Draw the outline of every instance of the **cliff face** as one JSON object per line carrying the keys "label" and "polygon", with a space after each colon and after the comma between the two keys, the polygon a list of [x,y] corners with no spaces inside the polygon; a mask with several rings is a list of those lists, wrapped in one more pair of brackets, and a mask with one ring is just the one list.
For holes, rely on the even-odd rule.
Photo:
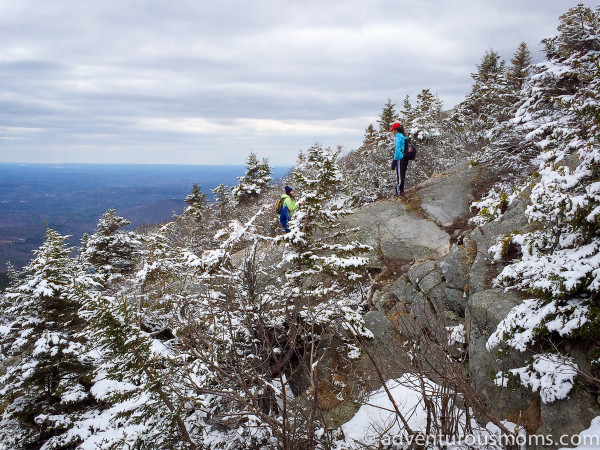
{"label": "cliff face", "polygon": [[[542,402],[539,394],[521,386],[498,387],[493,381],[498,372],[525,365],[531,356],[528,352],[490,351],[485,347],[488,339],[512,308],[521,303],[527,297],[515,290],[505,290],[494,285],[493,280],[504,268],[503,261],[493,260],[488,250],[499,238],[516,231],[523,232],[531,229],[524,214],[529,195],[526,191],[512,201],[502,216],[482,226],[476,226],[468,220],[473,214],[468,205],[489,183],[492,171],[484,165],[474,167],[458,166],[418,186],[399,201],[386,200],[373,203],[356,211],[347,221],[359,229],[355,236],[373,247],[372,268],[381,271],[370,294],[371,310],[365,320],[379,341],[373,348],[397,345],[399,336],[417,344],[422,359],[416,364],[432,379],[459,387],[462,383],[468,400],[481,422],[486,423],[493,417],[523,425],[529,433],[559,436],[563,434],[575,435],[589,426],[590,420],[600,414],[600,409],[595,395],[583,386],[576,385],[565,399],[549,403]],[[569,343],[570,353],[581,369],[589,366],[590,355],[574,340]]]}

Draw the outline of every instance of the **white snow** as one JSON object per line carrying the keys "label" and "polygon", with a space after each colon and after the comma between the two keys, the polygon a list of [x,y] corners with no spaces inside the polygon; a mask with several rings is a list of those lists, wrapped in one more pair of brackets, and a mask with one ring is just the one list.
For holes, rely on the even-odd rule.
{"label": "white snow", "polygon": [[[381,443],[385,446],[386,442],[393,444],[399,442],[404,429],[402,423],[396,416],[395,408],[383,387],[367,395],[365,402],[351,420],[341,426],[344,439],[336,444],[336,450],[375,448]],[[389,380],[386,385],[400,412],[405,418],[410,428],[414,431],[424,433],[427,427],[427,414],[421,391],[419,376],[415,374],[407,374],[396,380]],[[485,429],[472,420],[473,434],[461,436],[468,442],[470,438],[475,439],[476,444],[468,446],[472,448],[500,449],[500,446],[494,444],[494,439],[498,433],[498,428],[490,424]],[[434,449],[453,449],[466,448],[464,443],[459,438],[454,440],[438,441],[432,441],[427,448]],[[440,407],[440,396],[435,393],[439,392],[440,386],[424,377],[425,392],[433,401],[438,411]],[[454,409],[462,428],[465,426],[466,416],[462,410]],[[411,441],[417,444],[416,438],[404,434],[402,443],[407,446]],[[509,429],[514,428],[514,424],[504,423]],[[388,448],[405,448],[399,446],[395,447],[392,445]],[[488,443],[479,446],[479,442]]]}
{"label": "white snow", "polygon": [[463,324],[459,324],[459,325],[451,327],[446,327],[448,335],[448,345],[453,345],[457,343],[460,344],[466,344],[466,330]]}
{"label": "white snow", "polygon": [[[563,355],[547,354],[542,354],[534,355],[533,360],[530,366],[523,367],[509,370],[508,372],[514,376],[518,376],[522,385],[530,388],[534,393],[539,390],[542,401],[547,404],[559,400],[565,399],[573,387],[575,377],[577,376],[578,370],[577,364],[569,357]],[[495,381],[497,385],[506,387],[508,379],[504,373],[500,372],[496,377]]]}

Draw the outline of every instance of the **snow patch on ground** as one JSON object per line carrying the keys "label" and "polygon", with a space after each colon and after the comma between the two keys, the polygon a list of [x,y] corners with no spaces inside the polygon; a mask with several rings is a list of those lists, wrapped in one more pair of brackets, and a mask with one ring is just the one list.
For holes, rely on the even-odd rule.
{"label": "snow patch on ground", "polygon": [[[364,448],[376,448],[380,444],[398,444],[404,429],[402,423],[397,417],[394,406],[383,387],[378,390],[371,392],[365,402],[352,419],[341,427],[345,439],[336,444],[336,450],[340,450]],[[388,381],[386,385],[400,412],[405,418],[409,426],[413,431],[424,433],[427,427],[427,412],[420,385],[421,381],[417,374],[407,374],[398,379]],[[495,436],[498,432],[498,428],[490,424],[485,429],[472,420],[473,435],[468,436],[466,443],[472,437],[477,443],[467,446],[471,448],[501,449],[501,447],[493,444]],[[440,398],[434,394],[442,387],[424,377],[423,382],[427,396],[432,399],[438,411],[441,405]],[[464,443],[457,440],[453,444],[451,440],[440,441],[426,448],[432,449],[453,449],[466,448]],[[464,430],[466,423],[466,416],[464,411],[455,408],[455,414],[459,418],[460,426]],[[405,436],[401,444],[410,448],[409,436]],[[514,429],[514,424],[506,423],[507,428]],[[398,445],[391,448],[405,448]],[[479,441],[487,443],[480,445]],[[419,442],[415,439],[413,443]]]}

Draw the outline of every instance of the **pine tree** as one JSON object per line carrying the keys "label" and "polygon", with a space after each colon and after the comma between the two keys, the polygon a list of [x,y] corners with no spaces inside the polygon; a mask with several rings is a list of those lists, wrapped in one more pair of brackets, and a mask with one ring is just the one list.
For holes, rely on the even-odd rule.
{"label": "pine tree", "polygon": [[261,194],[272,179],[271,175],[272,171],[268,163],[268,159],[263,159],[262,162],[259,162],[255,153],[251,152],[246,163],[246,172],[244,176],[238,178],[239,184],[232,189],[233,196],[239,204],[252,199],[256,199]]}
{"label": "pine tree", "polygon": [[161,448],[188,449],[196,447],[194,433],[206,426],[202,412],[206,402],[187,387],[186,380],[194,376],[193,357],[182,353],[176,344],[180,342],[174,335],[182,317],[187,316],[188,311],[197,312],[192,306],[197,300],[199,287],[195,283],[196,277],[204,266],[202,261],[190,251],[173,245],[173,235],[180,231],[179,221],[175,220],[146,236],[139,257],[141,266],[125,295],[123,290],[116,296],[107,295],[107,290],[87,291],[82,300],[82,315],[86,320],[85,332],[98,356],[91,389],[95,400],[103,407],[89,409],[87,415],[73,424],[69,434],[78,437],[87,448],[102,442],[102,448]]}
{"label": "pine tree", "polygon": [[379,137],[388,136],[389,130],[394,122],[398,120],[397,117],[397,113],[395,109],[395,104],[392,103],[391,99],[388,98],[387,104],[385,104],[377,122],[378,122],[379,126]]}
{"label": "pine tree", "polygon": [[594,10],[583,5],[579,5],[571,9],[560,17],[560,24],[558,28],[559,35],[541,41],[544,43],[546,55],[549,61],[555,61],[572,65],[574,69],[590,69],[579,65],[577,61],[593,59],[594,55],[598,48],[598,9]]}
{"label": "pine tree", "polygon": [[12,263],[9,260],[6,264],[7,269],[6,270],[6,274],[9,281],[9,286],[14,286],[19,280],[19,274],[16,270]]}
{"label": "pine tree", "polygon": [[[537,232],[536,236],[546,235],[550,242],[560,243],[570,248],[588,245],[596,239],[595,222],[597,198],[591,187],[599,170],[597,159],[598,141],[594,131],[598,126],[598,113],[600,102],[599,77],[597,69],[597,55],[600,50],[599,14],[590,8],[579,5],[562,16],[558,35],[544,40],[548,61],[535,65],[531,94],[518,113],[518,118],[531,139],[543,150],[544,154],[540,169],[542,180],[533,188],[532,197],[533,203],[527,211],[530,219],[548,226],[545,233]],[[579,165],[573,172],[564,166],[560,167],[555,163],[574,151],[579,153]],[[557,274],[557,280],[547,287],[557,294],[568,287],[556,284],[565,274]],[[564,240],[557,237],[572,233],[578,238]],[[537,244],[547,249],[546,239]],[[558,250],[556,245],[550,245],[550,251]]]}
{"label": "pine tree", "polygon": [[506,81],[506,66],[504,61],[496,51],[490,49],[483,57],[481,63],[477,66],[478,72],[471,75],[475,81],[471,92],[461,106],[464,112],[469,119],[480,122],[485,129],[489,129],[498,123],[508,119],[503,114],[503,107],[506,103],[507,82]]}
{"label": "pine tree", "polygon": [[44,244],[34,252],[35,257],[25,269],[23,282],[8,289],[2,315],[9,318],[10,322],[0,337],[0,344],[4,357],[14,358],[13,364],[7,366],[6,373],[0,378],[1,394],[6,404],[0,425],[0,442],[12,448],[34,447],[48,441],[58,448],[64,448],[70,441],[64,433],[81,416],[92,401],[90,394],[92,364],[87,354],[83,320],[78,314],[81,304],[80,290],[96,285],[92,279],[83,275],[69,256],[71,249],[66,246],[67,237],[49,229],[46,234]]}
{"label": "pine tree", "polygon": [[258,174],[258,178],[263,181],[266,186],[272,179],[271,175],[273,174],[272,168],[271,167],[267,158],[263,158],[261,162],[258,167],[259,169]]}
{"label": "pine tree", "polygon": [[412,105],[410,101],[410,97],[407,95],[404,100],[403,103],[403,109],[401,112],[401,118],[404,122],[403,123],[408,119],[412,117],[413,117],[413,109]]}
{"label": "pine tree", "polygon": [[143,329],[135,301],[124,296],[110,297],[93,292],[84,302],[88,337],[102,353],[102,361],[94,380],[97,400],[113,405],[107,410],[95,412],[103,420],[80,422],[78,433],[85,435],[85,427],[91,428],[102,437],[105,445],[111,448],[158,448],[191,449],[198,448],[190,432],[191,425],[202,426],[195,416],[190,417],[192,424],[186,423],[184,417],[187,401],[193,402],[193,395],[186,391],[183,380],[191,374],[185,370],[187,365],[178,362],[175,351]]}
{"label": "pine tree", "polygon": [[424,89],[417,95],[417,102],[414,108],[410,107],[410,103],[408,101],[408,97],[405,101],[405,107],[403,121],[404,127],[408,134],[420,144],[425,145],[435,145],[435,141],[441,137],[442,133],[442,119],[441,115],[442,107],[442,103],[438,96],[434,94],[428,89]]}
{"label": "pine tree", "polygon": [[471,91],[464,100],[453,111],[451,123],[459,141],[464,141],[463,146],[471,147],[476,151],[480,150],[486,145],[490,143],[490,139],[487,133],[494,127],[508,119],[506,107],[509,102],[505,63],[497,52],[490,50],[485,53],[480,64],[477,65],[477,72],[472,74],[474,82]]}
{"label": "pine tree", "polygon": [[373,124],[368,124],[370,125],[366,128],[363,140],[363,146],[369,149],[372,149],[374,144],[376,143],[377,136]]}
{"label": "pine tree", "polygon": [[532,58],[528,47],[526,43],[522,42],[511,60],[511,65],[507,71],[507,81],[510,88],[513,92],[518,93],[522,90],[530,74]]}
{"label": "pine tree", "polygon": [[205,192],[203,194],[201,187],[196,184],[193,184],[193,188],[191,193],[187,195],[184,200],[188,205],[183,213],[190,215],[199,222],[202,222],[204,214],[208,208],[208,203]]}
{"label": "pine tree", "polygon": [[502,179],[497,191],[510,191],[505,193],[510,194],[515,184],[520,182],[522,174],[531,172],[533,159],[539,153],[531,142],[526,139],[524,131],[513,118],[520,107],[526,100],[528,95],[527,88],[531,67],[531,56],[526,43],[521,43],[511,60],[511,66],[507,69],[506,80],[506,88],[503,105],[498,110],[497,116],[500,121],[487,132],[487,143],[483,149],[483,154],[477,156],[478,162],[490,162],[493,166],[493,171]]}
{"label": "pine tree", "polygon": [[185,201],[188,205],[180,216],[175,217],[173,230],[168,233],[165,237],[172,246],[179,247],[185,247],[198,254],[213,243],[210,233],[214,226],[215,215],[213,207],[209,203],[205,194],[199,185],[194,184],[191,193],[186,196]]}
{"label": "pine tree", "polygon": [[365,303],[357,289],[359,280],[364,279],[367,259],[360,255],[371,248],[348,238],[346,229],[340,218],[352,212],[344,206],[344,182],[337,160],[340,150],[335,151],[316,145],[299,155],[299,163],[293,174],[304,204],[297,210],[290,224],[290,231],[277,240],[287,245],[283,260],[286,266],[285,281],[279,293],[296,340],[304,343],[304,348],[310,349],[305,375],[315,389],[317,377],[315,361],[318,357],[314,349],[318,347],[320,340],[332,335],[339,336],[345,343],[348,357],[357,357],[360,353],[354,344],[355,332],[367,337],[373,337],[365,327],[361,314],[361,307]]}
{"label": "pine tree", "polygon": [[82,247],[81,256],[85,263],[92,266],[98,274],[108,281],[113,278],[132,272],[135,267],[137,254],[142,242],[139,236],[132,232],[119,229],[130,224],[130,222],[116,214],[114,209],[109,209],[99,221],[96,233],[85,237]]}

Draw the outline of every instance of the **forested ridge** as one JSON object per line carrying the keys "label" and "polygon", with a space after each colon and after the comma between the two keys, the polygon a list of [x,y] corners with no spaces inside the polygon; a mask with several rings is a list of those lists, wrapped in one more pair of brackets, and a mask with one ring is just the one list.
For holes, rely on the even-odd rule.
{"label": "forested ridge", "polygon": [[[109,209],[98,222],[96,233],[84,236],[74,256],[66,237],[49,228],[44,242],[22,272],[9,268],[10,283],[0,297],[0,447],[17,449],[84,448],[237,448],[330,449],[365,448],[342,428],[349,417],[330,414],[341,402],[351,402],[356,410],[369,403],[368,392],[382,388],[395,422],[407,435],[487,433],[505,434],[533,431],[516,419],[497,413],[490,397],[473,383],[474,368],[469,346],[472,335],[461,306],[421,323],[414,311],[392,311],[400,319],[410,317],[410,328],[397,326],[403,381],[422,395],[426,427],[417,430],[388,390],[387,363],[371,343],[379,337],[364,323],[380,288],[404,277],[420,287],[424,303],[431,304],[424,266],[434,262],[386,260],[377,268],[370,256],[380,251],[358,239],[349,217],[373,204],[391,205],[397,175],[389,169],[394,147],[389,125],[400,120],[420,154],[408,167],[407,196],[397,199],[406,210],[421,213],[416,188],[458,168],[482,170],[474,185],[470,218],[440,227],[449,233],[449,247],[473,258],[483,258],[499,268],[488,287],[521,296],[484,340],[488,353],[508,366],[492,374],[490,382],[507,390],[527,391],[538,403],[569,406],[570,397],[581,391],[595,399],[590,411],[599,411],[600,351],[600,10],[579,5],[562,15],[556,35],[543,40],[545,60],[532,66],[529,47],[523,42],[507,63],[492,49],[486,51],[472,74],[473,86],[463,101],[448,111],[429,88],[398,106],[389,98],[375,124],[368,125],[361,148],[347,152],[317,144],[299,153],[297,165],[282,182],[273,183],[270,162],[251,152],[236,186],[218,185],[210,202],[200,185],[194,185],[182,214],[163,224],[134,231],[123,229],[130,222]],[[501,234],[484,254],[469,255],[469,236],[491,224],[507,223],[517,201],[524,206],[519,214],[525,225]],[[285,185],[293,186],[303,203],[293,217],[285,235],[273,212]],[[457,302],[466,301],[475,289],[462,284]]]}

